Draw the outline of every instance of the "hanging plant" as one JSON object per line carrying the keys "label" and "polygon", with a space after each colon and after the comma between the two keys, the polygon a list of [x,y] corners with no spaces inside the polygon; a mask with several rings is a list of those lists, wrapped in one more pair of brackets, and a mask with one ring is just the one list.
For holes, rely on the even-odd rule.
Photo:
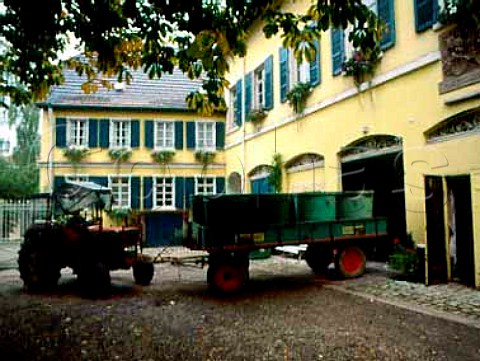
{"label": "hanging plant", "polygon": [[249,122],[254,123],[258,123],[262,121],[268,114],[268,113],[265,109],[261,108],[259,109],[253,109],[249,111],[246,121]]}
{"label": "hanging plant", "polygon": [[282,158],[280,153],[275,153],[273,156],[272,167],[268,177],[268,182],[273,188],[275,192],[276,193],[280,193],[282,189]]}
{"label": "hanging plant", "polygon": [[175,151],[165,150],[154,150],[151,154],[153,160],[158,163],[161,164],[165,164],[163,165],[170,163],[175,155]]}
{"label": "hanging plant", "polygon": [[295,113],[300,114],[304,112],[306,101],[312,90],[312,86],[308,83],[304,83],[300,82],[295,85],[286,95],[287,100],[293,109]]}
{"label": "hanging plant", "polygon": [[343,63],[343,72],[345,76],[352,76],[354,80],[355,85],[358,87],[364,82],[372,78],[375,72],[377,66],[381,57],[381,53],[372,52],[370,56],[365,56],[363,52],[359,51],[354,51],[351,58]]}
{"label": "hanging plant", "polygon": [[109,150],[109,155],[112,160],[120,162],[125,162],[129,160],[132,154],[132,150],[129,148],[115,148]]}
{"label": "hanging plant", "polygon": [[71,145],[67,148],[66,148],[63,154],[71,163],[76,164],[80,163],[86,156],[89,150],[88,148],[84,146],[79,146]]}
{"label": "hanging plant", "polygon": [[195,152],[195,159],[200,163],[203,165],[203,169],[206,169],[208,165],[212,163],[215,159],[216,153],[212,151],[199,150]]}

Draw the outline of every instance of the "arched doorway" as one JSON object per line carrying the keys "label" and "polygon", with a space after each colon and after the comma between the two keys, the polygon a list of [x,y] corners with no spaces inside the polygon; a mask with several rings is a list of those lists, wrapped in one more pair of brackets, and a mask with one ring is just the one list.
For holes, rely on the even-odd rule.
{"label": "arched doorway", "polygon": [[266,193],[274,193],[274,188],[268,180],[272,167],[269,165],[259,165],[249,172],[249,176],[251,189],[251,193],[261,194]]}
{"label": "arched doorway", "polygon": [[315,153],[302,153],[292,158],[285,163],[285,170],[288,182],[288,192],[294,192],[321,191],[325,189],[324,157],[322,155]]}
{"label": "arched doorway", "polygon": [[242,193],[242,180],[241,175],[237,172],[232,172],[229,176],[227,182],[227,193]]}
{"label": "arched doorway", "polygon": [[[391,239],[396,238],[406,240],[406,214],[404,188],[404,174],[402,138],[390,135],[374,135],[366,136],[351,143],[342,149],[339,153],[342,177],[342,187],[343,191],[356,190],[374,190],[373,216],[386,216],[388,220],[388,232]],[[392,250],[392,244],[390,243],[383,249],[379,248],[374,256],[378,261],[385,261]]]}

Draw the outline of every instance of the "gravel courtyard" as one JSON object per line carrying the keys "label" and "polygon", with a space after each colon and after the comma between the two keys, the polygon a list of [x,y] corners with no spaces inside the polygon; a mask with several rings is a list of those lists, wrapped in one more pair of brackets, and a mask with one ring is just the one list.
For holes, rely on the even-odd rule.
{"label": "gravel courtyard", "polygon": [[303,262],[275,256],[269,259],[253,261],[251,267],[251,283],[243,293],[229,298],[212,295],[205,286],[206,268],[176,266],[166,263],[156,264],[156,275],[151,286],[142,288],[134,285],[131,272],[123,271],[112,272],[113,289],[110,297],[97,300],[83,299],[78,294],[74,276],[65,270],[58,290],[53,294],[29,295],[23,292],[17,270],[0,271],[0,350],[3,360],[268,360],[480,360],[480,329],[420,314],[351,295],[326,287],[331,281],[313,276]]}

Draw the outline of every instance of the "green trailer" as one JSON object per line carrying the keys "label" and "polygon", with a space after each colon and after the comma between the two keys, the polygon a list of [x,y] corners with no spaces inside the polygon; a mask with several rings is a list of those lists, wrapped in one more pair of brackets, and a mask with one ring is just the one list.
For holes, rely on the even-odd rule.
{"label": "green trailer", "polygon": [[278,246],[308,244],[304,257],[307,263],[315,273],[324,273],[333,261],[338,274],[345,278],[359,277],[364,273],[367,257],[377,244],[388,239],[386,217],[373,217],[373,192],[360,192],[319,192],[272,194],[236,194],[216,196],[193,196],[188,214],[185,218],[183,234],[183,245],[191,249],[209,252],[207,279],[209,286],[216,290],[226,293],[237,291],[245,285],[249,277],[249,253],[261,249],[272,249]]}

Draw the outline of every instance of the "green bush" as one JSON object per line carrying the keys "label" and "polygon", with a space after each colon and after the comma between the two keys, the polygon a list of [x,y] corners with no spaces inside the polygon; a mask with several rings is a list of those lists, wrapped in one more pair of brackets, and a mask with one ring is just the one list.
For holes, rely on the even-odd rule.
{"label": "green bush", "polygon": [[400,245],[397,245],[394,250],[394,251],[389,257],[388,261],[388,265],[390,268],[398,271],[405,275],[415,275],[419,268],[419,258],[417,254],[415,249],[406,248]]}

